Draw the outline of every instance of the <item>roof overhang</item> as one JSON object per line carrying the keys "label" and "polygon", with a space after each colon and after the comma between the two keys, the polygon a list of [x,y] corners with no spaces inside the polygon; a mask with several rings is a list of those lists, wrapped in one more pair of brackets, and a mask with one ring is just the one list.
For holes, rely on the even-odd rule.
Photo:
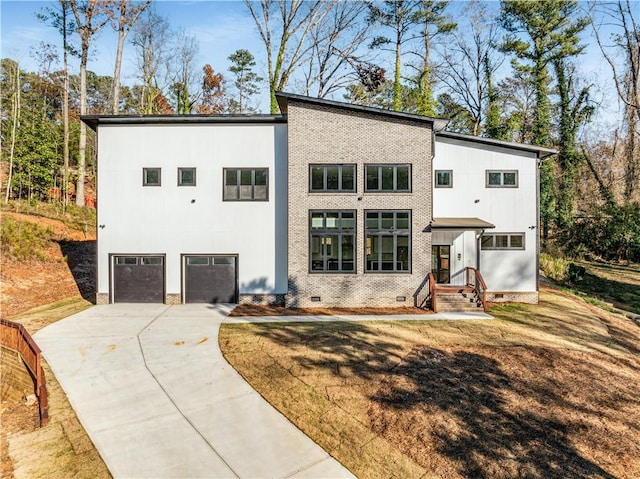
{"label": "roof overhang", "polygon": [[430,224],[431,229],[473,230],[479,230],[496,228],[494,224],[488,222],[478,218],[448,217],[450,218],[433,218]]}
{"label": "roof overhang", "polygon": [[276,123],[287,123],[287,118],[283,115],[272,115],[253,114],[249,115],[85,115],[81,116],[81,120],[95,132],[100,125],[166,125],[189,124],[253,124]]}
{"label": "roof overhang", "polygon": [[533,145],[506,141],[489,138],[470,135],[446,131],[436,131],[436,138],[445,138],[478,144],[482,144],[495,147],[500,147],[509,149],[535,153],[537,158],[541,159],[558,153],[558,151],[554,149]]}
{"label": "roof overhang", "polygon": [[325,106],[357,112],[367,113],[382,116],[392,120],[406,120],[431,123],[434,131],[439,131],[444,129],[448,124],[450,120],[400,112],[378,108],[370,107],[320,98],[315,98],[296,94],[281,92],[275,92],[275,94],[279,107],[282,114],[288,114],[288,101],[296,101],[316,105]]}

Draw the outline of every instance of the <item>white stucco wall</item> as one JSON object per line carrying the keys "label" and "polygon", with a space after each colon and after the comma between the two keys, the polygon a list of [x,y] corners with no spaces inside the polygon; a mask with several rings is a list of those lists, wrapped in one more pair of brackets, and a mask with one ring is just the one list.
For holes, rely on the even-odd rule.
{"label": "white stucco wall", "polygon": [[[155,125],[144,124],[100,125],[98,129],[98,236],[98,293],[109,293],[109,254],[166,254],[166,294],[181,294],[181,254],[237,254],[240,294],[287,293],[287,157],[286,124],[256,124],[189,124]],[[223,171],[224,167],[265,167],[269,169],[269,202],[223,202]],[[162,167],[162,185],[142,187],[142,167]],[[196,186],[177,186],[177,167],[196,167]]]}
{"label": "white stucco wall", "polygon": [[[537,157],[532,153],[447,138],[437,137],[435,156],[433,163],[433,170],[453,170],[453,188],[434,188],[433,203],[433,217],[466,217],[479,218],[495,225],[495,229],[487,229],[486,233],[525,233],[525,250],[483,250],[480,254],[480,269],[490,291],[537,292],[537,183]],[[439,232],[433,234],[433,244],[452,244],[452,274],[463,267],[476,265],[476,240],[474,232],[468,232],[461,236],[461,232]],[[518,188],[486,188],[486,170],[518,170]],[[457,260],[457,253],[461,253],[461,260]]]}

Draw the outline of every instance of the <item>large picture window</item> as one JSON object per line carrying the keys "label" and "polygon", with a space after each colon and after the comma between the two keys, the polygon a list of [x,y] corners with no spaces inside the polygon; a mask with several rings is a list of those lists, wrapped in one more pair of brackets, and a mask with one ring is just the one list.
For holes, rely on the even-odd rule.
{"label": "large picture window", "polygon": [[355,221],[356,215],[354,210],[339,210],[337,211],[310,211],[310,269],[311,273],[330,272],[355,273]]}
{"label": "large picture window", "polygon": [[490,188],[518,188],[518,170],[486,170],[486,186]]}
{"label": "large picture window", "polygon": [[481,250],[503,250],[508,249],[517,250],[521,250],[525,249],[524,237],[525,237],[524,233],[503,233],[499,234],[483,234],[481,241]]}
{"label": "large picture window", "polygon": [[407,192],[411,191],[411,169],[410,165],[366,165],[366,191],[375,192]]}
{"label": "large picture window", "polygon": [[223,197],[224,201],[268,201],[268,168],[241,168],[239,169],[224,169],[224,190]]}
{"label": "large picture window", "polygon": [[351,192],[355,192],[355,177],[356,165],[310,165],[310,192],[333,192],[338,191]]}
{"label": "large picture window", "polygon": [[366,248],[366,272],[409,272],[411,267],[411,211],[366,211],[365,216]]}

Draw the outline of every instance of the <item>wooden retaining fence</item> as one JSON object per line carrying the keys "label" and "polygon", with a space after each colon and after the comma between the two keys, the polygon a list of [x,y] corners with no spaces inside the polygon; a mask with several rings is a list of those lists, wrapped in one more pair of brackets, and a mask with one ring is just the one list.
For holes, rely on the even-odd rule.
{"label": "wooden retaining fence", "polygon": [[17,351],[30,372],[35,381],[35,393],[39,404],[40,426],[46,426],[49,420],[48,411],[48,396],[44,371],[42,367],[41,351],[33,339],[22,324],[16,323],[8,320],[0,319],[0,343],[7,348]]}

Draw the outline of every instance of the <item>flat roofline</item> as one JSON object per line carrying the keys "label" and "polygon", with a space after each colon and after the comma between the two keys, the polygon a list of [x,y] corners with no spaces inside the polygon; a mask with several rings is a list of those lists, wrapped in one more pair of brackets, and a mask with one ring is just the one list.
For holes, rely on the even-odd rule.
{"label": "flat roofline", "polygon": [[138,124],[174,124],[219,124],[223,123],[240,124],[271,124],[286,123],[287,119],[286,115],[272,115],[252,114],[250,115],[85,115],[81,116],[81,120],[88,126],[95,131],[101,125]]}
{"label": "flat roofline", "polygon": [[486,144],[486,145],[503,147],[505,148],[531,152],[536,153],[538,158],[543,158],[559,153],[555,149],[534,145],[511,142],[489,138],[470,135],[446,131],[436,131],[436,139],[439,137],[453,139],[475,143]]}
{"label": "flat roofline", "polygon": [[371,107],[325,99],[309,97],[307,96],[282,92],[274,92],[281,111],[284,115],[288,113],[288,101],[291,100],[323,106],[328,106],[358,112],[364,112],[377,115],[385,116],[391,118],[432,123],[435,131],[443,129],[449,124],[449,119],[431,117]]}

